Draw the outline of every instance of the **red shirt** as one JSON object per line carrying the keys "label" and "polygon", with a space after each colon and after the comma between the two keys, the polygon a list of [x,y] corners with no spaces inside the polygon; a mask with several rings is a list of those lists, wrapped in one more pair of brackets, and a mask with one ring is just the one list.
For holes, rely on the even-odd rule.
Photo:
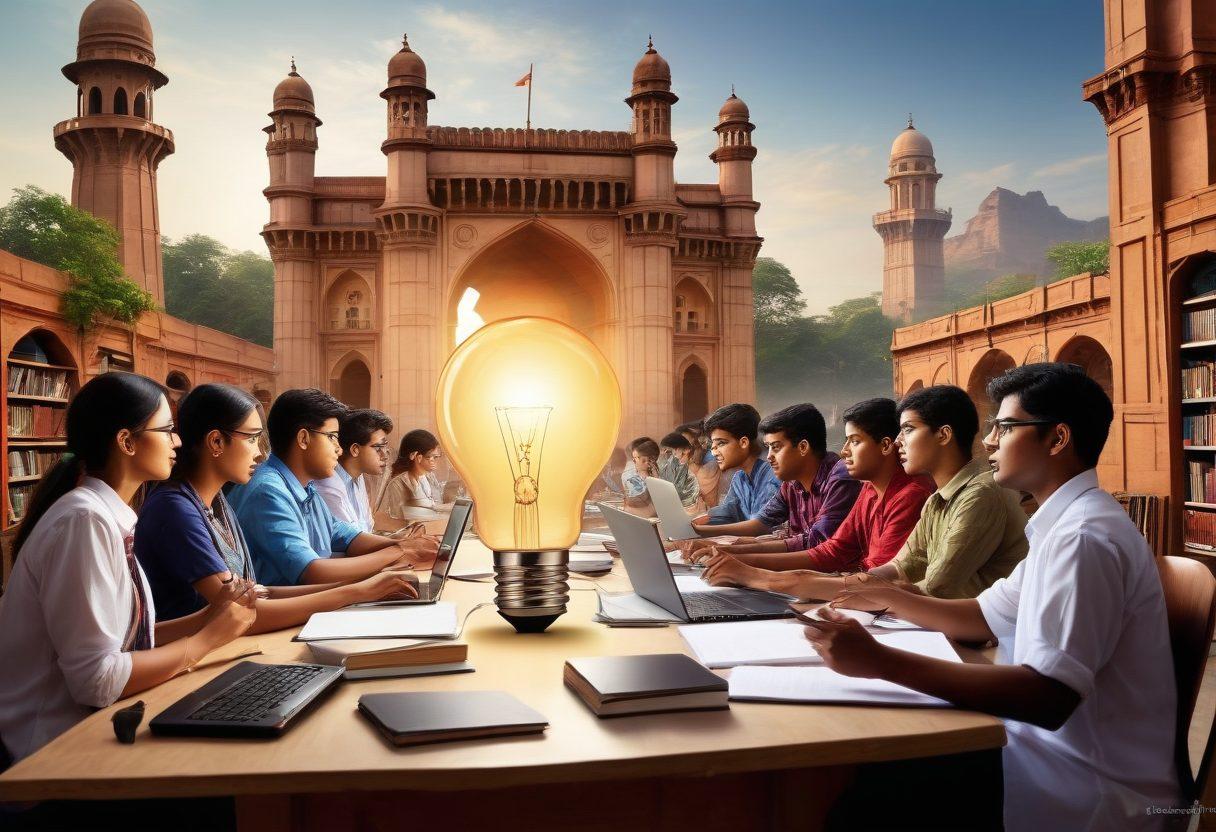
{"label": "red shirt", "polygon": [[852,509],[831,538],[806,551],[810,561],[809,568],[824,572],[869,570],[887,562],[897,554],[920,518],[923,505],[936,488],[932,479],[926,476],[910,477],[899,467],[881,498],[871,483],[865,483]]}

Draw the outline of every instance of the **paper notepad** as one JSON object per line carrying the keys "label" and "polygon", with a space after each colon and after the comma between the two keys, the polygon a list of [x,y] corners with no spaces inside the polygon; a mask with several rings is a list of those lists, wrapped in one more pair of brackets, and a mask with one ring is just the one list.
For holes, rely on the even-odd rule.
{"label": "paper notepad", "polygon": [[[785,619],[687,625],[677,628],[699,661],[712,669],[748,665],[800,665],[819,664],[821,660],[805,636],[803,623]],[[877,640],[889,646],[940,659],[959,661],[957,654],[942,633],[925,631],[901,631],[875,635]]]}
{"label": "paper notepad", "polygon": [[877,704],[907,706],[952,707],[948,702],[882,679],[858,678],[847,677],[823,666],[807,667],[769,667],[751,666],[732,669],[729,684],[729,699],[764,701],[845,704]]}
{"label": "paper notepad", "polygon": [[299,641],[313,641],[339,639],[455,638],[458,627],[456,609],[453,603],[438,602],[434,604],[388,607],[347,608],[340,610],[313,614],[295,638]]}

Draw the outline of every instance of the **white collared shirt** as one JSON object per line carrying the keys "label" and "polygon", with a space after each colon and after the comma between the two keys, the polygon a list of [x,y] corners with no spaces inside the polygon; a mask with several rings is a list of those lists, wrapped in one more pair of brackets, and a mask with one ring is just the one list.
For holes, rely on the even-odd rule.
{"label": "white collared shirt", "polygon": [[[15,761],[29,755],[97,709],[115,703],[130,677],[132,656],[122,649],[136,601],[126,557],[125,539],[133,534],[137,515],[105,482],[86,476],[80,485],[56,501],[37,523],[22,548],[0,602],[0,666],[5,680],[0,685],[0,738]],[[155,620],[152,597],[140,568],[150,622]]]}
{"label": "white collared shirt", "polygon": [[313,481],[312,485],[322,497],[326,505],[335,518],[355,525],[365,532],[373,532],[373,519],[367,490],[363,475],[353,479],[340,463],[333,475],[325,479]]}
{"label": "white collared shirt", "polygon": [[1033,832],[1161,829],[1170,816],[1149,813],[1149,808],[1179,806],[1180,792],[1173,758],[1176,696],[1167,619],[1161,582],[1151,549],[1118,503],[1100,488],[1092,468],[1069,480],[1044,502],[1027,525],[1030,552],[1007,579],[999,580],[976,599],[988,625],[999,640],[999,662],[1031,668],[1070,687],[1082,700],[1060,730],[1053,731],[1006,719],[1008,743],[1004,751],[1005,828]]}

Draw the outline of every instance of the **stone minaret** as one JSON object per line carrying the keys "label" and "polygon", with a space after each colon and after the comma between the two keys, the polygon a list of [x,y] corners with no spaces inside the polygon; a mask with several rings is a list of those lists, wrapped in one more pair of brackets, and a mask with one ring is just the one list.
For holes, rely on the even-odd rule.
{"label": "stone minaret", "polygon": [[94,0],[81,14],[76,61],[63,67],[63,74],[77,86],[77,115],[54,126],[55,145],[74,165],[71,204],[111,223],[119,233],[119,256],[128,277],[153,295],[158,304],[164,300],[156,173],[159,163],[174,151],[172,132],[153,122],[153,93],[169,81],[155,66],[152,29],[146,13],[132,0]]}
{"label": "stone minaret", "polygon": [[276,86],[273,96],[272,124],[266,127],[270,182],[264,193],[270,205],[270,220],[263,231],[275,268],[274,346],[278,368],[278,389],[315,386],[321,375],[319,349],[316,336],[318,270],[308,231],[312,228],[312,201],[316,152],[318,148],[317,129],[323,122],[316,116],[313,92],[309,84],[298,73],[293,59],[288,76]]}
{"label": "stone minaret", "polygon": [[625,242],[621,287],[623,295],[621,339],[626,377],[621,379],[625,399],[638,404],[631,408],[622,427],[623,437],[665,432],[678,418],[674,411],[673,366],[673,309],[672,261],[684,212],[676,198],[673,165],[677,148],[671,137],[671,106],[679,99],[671,91],[671,68],[650,43],[633,71],[631,96],[625,100],[633,112],[632,128],[634,183],[631,202],[621,210]]}
{"label": "stone minaret", "polygon": [[439,263],[438,240],[443,211],[432,206],[427,189],[427,158],[432,145],[427,133],[427,108],[434,95],[427,87],[425,63],[403,37],[403,48],[388,61],[388,85],[381,95],[387,103],[387,138],[380,146],[388,161],[384,204],[375,212],[381,249],[381,270],[384,288],[383,302],[378,305],[383,337],[381,353],[393,358],[386,362],[382,380],[383,409],[401,424],[411,427],[433,427],[435,420],[431,407],[441,361]]}
{"label": "stone minaret", "polygon": [[725,234],[732,242],[721,272],[720,310],[722,326],[719,396],[722,402],[755,400],[754,369],[754,336],[752,275],[761,239],[757,236],[755,220],[760,204],[753,199],[752,164],[758,152],[750,139],[754,128],[747,105],[731,89],[732,93],[720,110],[716,127],[717,145],[710,157],[719,168],[719,190],[722,196]]}
{"label": "stone minaret", "polygon": [[906,322],[941,312],[944,292],[943,239],[952,222],[950,211],[935,208],[935,188],[942,175],[937,172],[931,143],[926,136],[914,128],[910,116],[907,127],[892,144],[887,183],[891,196],[890,209],[874,216],[873,225],[884,242],[884,271],[882,310],[886,316]]}

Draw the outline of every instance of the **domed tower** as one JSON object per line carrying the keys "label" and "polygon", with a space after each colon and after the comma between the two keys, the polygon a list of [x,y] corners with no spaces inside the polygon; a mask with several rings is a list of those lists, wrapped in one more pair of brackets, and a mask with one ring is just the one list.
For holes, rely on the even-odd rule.
{"label": "domed tower", "polygon": [[881,311],[887,316],[908,322],[915,316],[923,318],[940,312],[944,297],[943,239],[953,220],[949,211],[935,209],[935,186],[942,176],[937,171],[931,143],[925,135],[916,129],[910,116],[907,128],[899,134],[892,145],[887,183],[891,196],[890,209],[874,216],[873,225],[884,242],[884,276]]}
{"label": "domed tower", "polygon": [[752,199],[752,163],[758,153],[750,138],[755,127],[750,121],[749,109],[743,100],[737,97],[732,86],[731,94],[719,111],[717,125],[714,129],[718,137],[717,146],[709,157],[719,166],[719,187],[725,208],[726,234],[755,237],[755,215],[759,205]]}
{"label": "domed tower", "polygon": [[671,91],[671,69],[649,40],[647,50],[634,67],[630,97],[624,100],[633,110],[632,132],[633,182],[630,202],[620,210],[626,248],[621,278],[625,303],[621,340],[633,353],[622,386],[629,400],[645,404],[633,410],[622,427],[622,435],[642,435],[671,424],[674,418],[673,359],[674,316],[654,315],[655,298],[667,299],[667,308],[674,308],[672,263],[681,224],[686,214],[675,195],[674,158],[677,148],[671,137],[671,106],[679,99]]}
{"label": "domed tower", "polygon": [[314,251],[303,242],[312,225],[315,159],[318,147],[317,128],[323,123],[316,115],[313,90],[298,72],[293,58],[289,73],[274,89],[271,116],[272,123],[264,129],[268,136],[266,149],[269,165],[269,185],[263,192],[270,205],[270,219],[263,231],[275,268],[275,288],[274,339],[281,389],[315,386],[318,366],[314,299],[317,276]]}
{"label": "domed tower", "polygon": [[384,303],[380,304],[383,336],[382,354],[395,357],[385,364],[381,377],[383,409],[408,424],[420,427],[432,426],[435,420],[429,404],[433,399],[440,359],[440,279],[438,240],[443,211],[433,206],[429,197],[427,160],[432,144],[427,132],[428,102],[436,97],[427,87],[427,66],[403,36],[403,46],[388,62],[388,85],[381,95],[387,103],[387,139],[380,145],[387,160],[385,202],[375,213],[381,252],[381,272],[384,283]]}
{"label": "domed tower", "polygon": [[56,146],[73,164],[72,204],[110,222],[119,233],[119,257],[128,276],[162,303],[164,295],[156,177],[158,164],[175,150],[172,132],[153,122],[153,93],[169,81],[155,66],[152,29],[146,13],[132,0],[92,0],[80,18],[76,60],[63,67],[62,73],[77,86],[77,117],[56,124],[53,131]]}

